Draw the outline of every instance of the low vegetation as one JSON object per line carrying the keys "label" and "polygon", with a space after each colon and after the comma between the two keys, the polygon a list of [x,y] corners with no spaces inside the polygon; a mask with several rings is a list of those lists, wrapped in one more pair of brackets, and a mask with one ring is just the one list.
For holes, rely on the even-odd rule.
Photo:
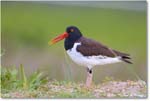
{"label": "low vegetation", "polygon": [[20,70],[18,70],[14,68],[13,69],[1,68],[2,69],[1,76],[1,94],[2,98],[146,98],[147,96],[147,86],[145,82],[141,80],[133,81],[128,80],[126,81],[121,81],[112,79],[108,77],[105,78],[102,83],[101,83],[97,85],[93,84],[91,88],[86,88],[83,82],[77,83],[68,81],[64,81],[50,80],[44,76],[41,72],[35,72],[30,76],[27,77],[25,73],[24,74],[24,69],[22,65],[21,65],[19,69]]}
{"label": "low vegetation", "polygon": [[1,93],[9,93],[11,91],[20,90],[18,89],[27,90],[32,90],[36,89],[42,84],[46,83],[48,81],[46,77],[44,76],[42,72],[37,71],[35,72],[31,75],[27,77],[24,71],[24,67],[21,65],[20,64],[19,70],[15,68],[1,68]]}

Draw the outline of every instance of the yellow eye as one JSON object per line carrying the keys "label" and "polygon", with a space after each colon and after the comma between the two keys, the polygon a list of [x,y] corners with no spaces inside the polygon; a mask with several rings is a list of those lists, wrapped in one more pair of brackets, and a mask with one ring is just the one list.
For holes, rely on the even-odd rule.
{"label": "yellow eye", "polygon": [[74,29],[69,30],[72,32],[74,32]]}

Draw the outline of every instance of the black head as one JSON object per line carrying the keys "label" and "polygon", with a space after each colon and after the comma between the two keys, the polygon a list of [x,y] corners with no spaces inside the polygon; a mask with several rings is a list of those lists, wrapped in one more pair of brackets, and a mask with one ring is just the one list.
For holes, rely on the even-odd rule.
{"label": "black head", "polygon": [[73,26],[68,26],[70,27],[67,27],[65,32],[51,40],[50,42],[49,40],[49,44],[51,45],[60,41],[64,39],[65,39],[65,45],[64,43],[65,46],[66,51],[67,50],[72,48],[75,42],[81,37],[82,37],[82,35],[80,31],[77,27]]}
{"label": "black head", "polygon": [[68,33],[68,36],[65,40],[65,48],[66,50],[72,48],[75,42],[81,37],[82,37],[82,34],[78,28],[74,26],[70,26],[66,28],[66,32]]}
{"label": "black head", "polygon": [[70,26],[66,28],[66,32],[68,33],[70,37],[81,37],[82,35],[80,31],[77,27],[73,26]]}

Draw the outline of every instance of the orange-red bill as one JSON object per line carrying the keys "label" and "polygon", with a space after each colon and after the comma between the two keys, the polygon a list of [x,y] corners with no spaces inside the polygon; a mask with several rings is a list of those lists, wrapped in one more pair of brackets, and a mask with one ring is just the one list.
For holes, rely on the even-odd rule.
{"label": "orange-red bill", "polygon": [[68,37],[68,33],[66,32],[64,32],[64,33],[60,35],[48,42],[49,46],[50,45],[57,43],[59,41],[63,40],[63,39]]}

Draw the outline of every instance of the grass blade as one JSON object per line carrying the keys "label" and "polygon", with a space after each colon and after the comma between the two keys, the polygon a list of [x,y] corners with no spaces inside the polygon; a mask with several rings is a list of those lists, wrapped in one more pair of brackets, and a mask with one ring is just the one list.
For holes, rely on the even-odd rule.
{"label": "grass blade", "polygon": [[26,89],[28,88],[27,78],[24,71],[23,65],[21,63],[20,68],[20,70],[22,83],[23,88]]}

